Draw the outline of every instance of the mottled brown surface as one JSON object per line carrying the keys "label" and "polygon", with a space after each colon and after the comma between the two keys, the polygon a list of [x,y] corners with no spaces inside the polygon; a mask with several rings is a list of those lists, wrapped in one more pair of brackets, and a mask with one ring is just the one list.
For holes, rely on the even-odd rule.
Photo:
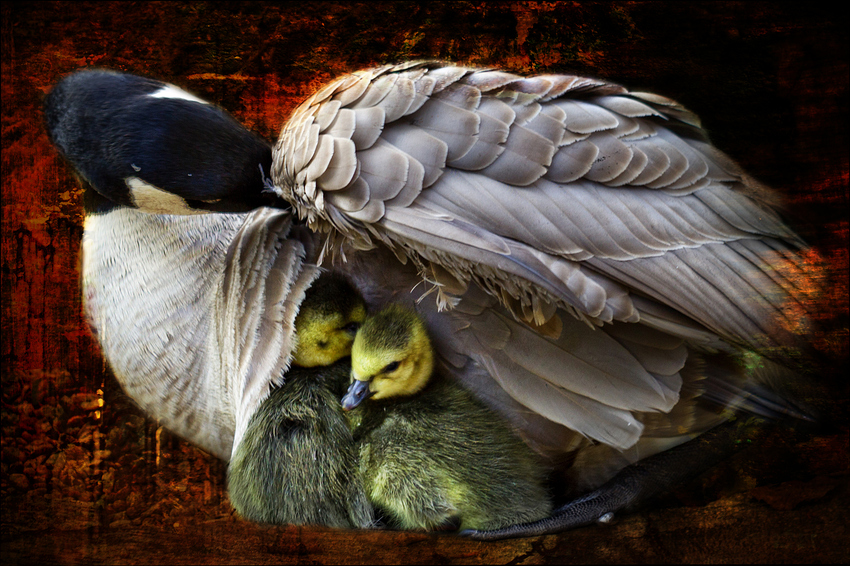
{"label": "mottled brown surface", "polygon": [[[848,46],[846,22],[823,3],[653,3],[585,4],[538,2],[393,4],[77,3],[4,2],[2,6],[2,414],[2,563],[284,563],[681,562],[845,562],[848,558],[848,465],[847,390],[848,148],[847,121]],[[40,100],[58,78],[82,66],[97,65],[139,73],[174,82],[226,108],[250,128],[272,141],[288,112],[327,79],[355,68],[414,57],[433,57],[528,72],[571,72],[598,76],[675,98],[699,114],[715,142],[750,172],[788,197],[790,222],[814,245],[811,261],[825,266],[820,296],[822,330],[812,340],[827,361],[809,377],[830,392],[816,403],[836,418],[836,427],[810,435],[780,431],[640,514],[622,518],[614,527],[594,527],[554,536],[494,543],[471,542],[448,535],[259,527],[235,518],[227,502],[223,463],[170,435],[136,408],[110,376],[81,315],[77,264],[82,225],[81,195],[72,175],[50,147],[41,124]]]}

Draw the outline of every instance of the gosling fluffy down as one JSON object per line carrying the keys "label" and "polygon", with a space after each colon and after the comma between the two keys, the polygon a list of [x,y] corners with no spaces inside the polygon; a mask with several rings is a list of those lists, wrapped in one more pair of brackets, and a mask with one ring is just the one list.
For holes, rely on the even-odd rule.
{"label": "gosling fluffy down", "polygon": [[350,370],[348,356],[357,326],[365,314],[362,298],[345,279],[324,274],[308,291],[295,322],[299,343],[294,360],[296,365],[287,373],[284,386],[274,389],[250,420],[243,441],[238,447],[228,469],[228,485],[231,503],[241,516],[256,522],[278,524],[317,524],[340,528],[367,528],[373,525],[373,512],[357,473],[356,446],[338,399],[346,387]]}
{"label": "gosling fluffy down", "polygon": [[544,472],[533,453],[504,420],[481,403],[455,381],[433,372],[431,345],[423,324],[416,314],[398,305],[392,305],[365,321],[358,333],[352,351],[352,384],[343,402],[343,407],[352,409],[349,415],[355,439],[360,445],[360,471],[370,502],[386,513],[392,526],[405,529],[432,529],[458,525],[462,529],[493,529],[547,517],[552,508],[544,483]]}

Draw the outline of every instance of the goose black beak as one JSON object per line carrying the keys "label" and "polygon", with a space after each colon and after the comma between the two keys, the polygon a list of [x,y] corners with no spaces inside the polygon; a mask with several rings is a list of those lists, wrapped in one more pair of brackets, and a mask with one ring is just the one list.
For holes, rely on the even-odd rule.
{"label": "goose black beak", "polygon": [[369,389],[369,381],[354,380],[349,387],[345,395],[342,399],[342,408],[347,411],[355,408],[364,400],[373,394]]}

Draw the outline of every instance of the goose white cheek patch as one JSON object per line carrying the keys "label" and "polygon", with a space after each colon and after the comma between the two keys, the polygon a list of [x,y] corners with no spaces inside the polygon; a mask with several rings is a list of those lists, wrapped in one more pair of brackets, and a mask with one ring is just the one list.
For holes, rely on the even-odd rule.
{"label": "goose white cheek patch", "polygon": [[162,88],[148,95],[153,98],[165,98],[180,99],[203,104],[209,104],[209,103],[173,85],[167,84]]}
{"label": "goose white cheek patch", "polygon": [[206,211],[191,208],[184,199],[150,184],[137,177],[129,177],[124,180],[129,189],[131,198],[135,206],[146,212],[157,214],[200,214]]}

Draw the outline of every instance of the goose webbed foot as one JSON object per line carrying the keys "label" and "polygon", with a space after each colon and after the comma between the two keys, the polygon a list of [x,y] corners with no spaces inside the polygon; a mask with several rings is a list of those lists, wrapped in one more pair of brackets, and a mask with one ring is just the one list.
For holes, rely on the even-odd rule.
{"label": "goose webbed foot", "polygon": [[551,516],[538,521],[514,525],[496,530],[465,530],[458,534],[478,540],[492,540],[552,534],[595,523],[609,523],[620,513],[633,511],[651,498],[667,491],[676,485],[692,479],[730,456],[758,435],[763,421],[755,418],[727,422],[682,445],[645,459],[624,468],[611,480],[599,488],[556,509]]}

